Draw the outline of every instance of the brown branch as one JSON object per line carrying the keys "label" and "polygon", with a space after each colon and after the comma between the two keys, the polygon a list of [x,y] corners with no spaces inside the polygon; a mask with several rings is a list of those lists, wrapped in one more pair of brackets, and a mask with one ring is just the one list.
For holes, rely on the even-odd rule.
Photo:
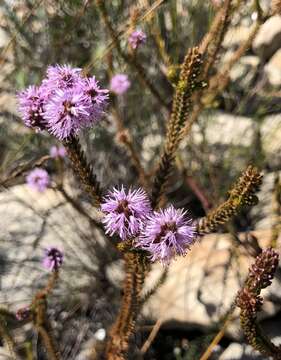
{"label": "brown branch", "polygon": [[158,333],[160,329],[163,322],[162,318],[158,319],[152,329],[152,330],[149,335],[147,339],[143,345],[140,351],[141,354],[143,355],[147,352],[151,345]]}

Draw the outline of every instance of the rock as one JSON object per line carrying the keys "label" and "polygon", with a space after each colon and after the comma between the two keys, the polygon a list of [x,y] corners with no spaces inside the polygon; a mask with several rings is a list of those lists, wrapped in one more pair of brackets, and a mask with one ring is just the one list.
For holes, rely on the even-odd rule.
{"label": "rock", "polygon": [[268,79],[271,85],[274,86],[278,87],[281,86],[281,49],[279,49],[273,56],[268,63],[267,63],[265,67],[265,71],[268,77]]}
{"label": "rock", "polygon": [[0,49],[5,47],[5,45],[6,47],[9,41],[9,38],[6,32],[1,28],[0,29]]}
{"label": "rock", "polygon": [[227,348],[221,355],[218,360],[266,360],[264,356],[261,355],[250,346],[245,344],[235,343],[231,343]]}
{"label": "rock", "polygon": [[[200,328],[209,327],[223,315],[229,308],[236,295],[237,291],[240,287],[248,272],[248,267],[254,261],[242,251],[238,250],[239,255],[235,260],[231,254],[231,237],[227,234],[212,234],[206,236],[198,243],[194,245],[191,251],[186,257],[175,260],[170,266],[168,279],[155,295],[149,300],[144,309],[144,314],[151,319],[161,319],[174,326],[184,327],[186,323],[190,327]],[[266,300],[263,309],[263,317],[270,316],[277,313],[280,307],[271,301]],[[162,265],[155,265],[147,283],[147,289],[154,284],[159,275],[163,270]],[[240,327],[238,322],[233,322],[227,331],[229,335],[236,339],[240,339],[242,335],[240,331]],[[257,233],[253,232],[261,242],[263,247],[269,244],[270,238],[270,231],[261,231]],[[268,300],[271,293],[280,294],[281,284],[276,278],[275,282],[276,288],[269,288],[262,293]],[[246,234],[240,234],[240,241],[245,242]],[[280,245],[281,234],[278,241]]]}
{"label": "rock", "polygon": [[[258,194],[259,200],[258,204],[251,209],[251,215],[253,219],[254,223],[255,229],[260,230],[271,229],[274,225],[278,223],[278,215],[273,212],[275,205],[273,202],[274,198],[273,197],[275,177],[275,173],[268,173],[263,176],[263,181],[260,190]],[[279,176],[281,176],[281,171],[279,171]]]}
{"label": "rock", "polygon": [[192,130],[193,140],[198,144],[203,141],[207,141],[211,145],[217,144],[226,145],[238,145],[243,147],[248,146],[252,143],[254,134],[253,125],[252,119],[246,117],[233,115],[222,112],[213,112],[207,116],[201,117],[199,124],[194,124]]}
{"label": "rock", "polygon": [[7,360],[12,358],[10,357],[11,355],[8,349],[5,348],[0,346],[0,360]]}
{"label": "rock", "polygon": [[[50,188],[42,194],[31,190],[25,185],[19,185],[0,192],[1,233],[0,242],[0,264],[1,278],[0,305],[14,312],[23,306],[29,305],[35,293],[46,285],[50,273],[42,267],[41,263],[45,247],[52,245],[62,248],[64,255],[64,263],[60,272],[60,278],[49,300],[48,316],[51,322],[58,341],[67,358],[86,360],[86,353],[92,352],[82,344],[93,337],[97,330],[103,328],[108,328],[113,321],[113,315],[119,292],[110,282],[105,275],[106,265],[103,271],[99,270],[104,262],[110,267],[112,252],[110,246],[95,227],[91,226],[87,218],[77,211],[59,194]],[[91,217],[97,219],[98,215],[96,209],[80,200],[80,204],[86,210]],[[66,186],[67,193],[75,197],[76,191]],[[26,326],[17,329],[24,336],[27,331]],[[96,333],[96,342],[100,342],[97,338],[103,334]],[[18,343],[23,343],[17,334]],[[81,348],[81,355],[77,354]]]}
{"label": "rock", "polygon": [[237,85],[241,88],[248,88],[253,78],[256,74],[256,69],[260,62],[260,59],[256,56],[244,56],[233,66],[230,72],[230,77],[233,82],[237,82]]}
{"label": "rock", "polygon": [[229,30],[226,34],[224,38],[223,45],[226,49],[227,48],[237,49],[239,45],[247,40],[251,32],[251,27],[247,26],[237,26],[230,29]]}
{"label": "rock", "polygon": [[[13,310],[15,305],[24,305],[28,298],[30,300],[35,288],[45,280],[47,273],[40,265],[44,250],[47,246],[54,245],[64,250],[66,262],[61,273],[66,282],[71,278],[72,285],[80,287],[87,286],[91,280],[88,271],[96,269],[94,256],[89,250],[83,251],[86,246],[81,239],[85,241],[91,240],[92,245],[98,250],[101,245],[102,239],[97,230],[91,228],[87,219],[79,213],[59,194],[50,188],[43,193],[38,193],[29,189],[26,185],[19,185],[0,193],[1,232],[0,251],[5,263],[6,272],[1,275],[1,282],[0,303],[11,305]],[[87,268],[86,273],[83,269]],[[90,210],[90,214],[94,215]]]}
{"label": "rock", "polygon": [[[247,165],[251,157],[257,157],[257,148],[255,149],[254,145],[258,140],[258,144],[261,144],[261,156],[264,156],[266,161],[270,164],[271,168],[279,167],[281,159],[281,114],[270,115],[264,118],[261,125],[253,119],[249,117],[232,115],[224,112],[215,111],[201,115],[198,122],[193,124],[189,137],[183,140],[181,144],[181,149],[184,149],[192,143],[195,147],[204,144],[210,148],[210,159],[215,165],[217,162],[232,163],[233,168],[238,172]],[[188,156],[184,150],[182,153],[183,158]]]}
{"label": "rock", "polygon": [[276,15],[269,18],[261,27],[253,43],[253,48],[254,52],[260,56],[264,60],[269,59],[281,46],[281,15]]}
{"label": "rock", "polygon": [[281,140],[280,142],[281,136],[281,114],[278,114],[265,117],[263,121],[260,129],[261,135],[261,139],[263,150],[265,154],[266,158],[271,166],[280,165],[281,153]]}
{"label": "rock", "polygon": [[252,152],[252,149],[255,138],[256,126],[255,122],[250,118],[241,116],[237,116],[223,112],[217,111],[211,111],[200,116],[199,121],[193,125],[189,136],[183,140],[180,146],[184,150],[181,155],[184,161],[191,161],[187,159],[189,155],[185,148],[191,145],[193,146],[200,147],[201,145],[208,149],[210,155],[209,159],[213,165],[232,163],[232,170],[240,173],[241,169],[246,167]]}
{"label": "rock", "polygon": [[143,144],[142,148],[143,148],[142,154],[142,158],[148,163],[153,159],[155,158],[155,152],[156,154],[159,149],[163,142],[163,138],[161,135],[157,134],[148,134],[143,140]]}

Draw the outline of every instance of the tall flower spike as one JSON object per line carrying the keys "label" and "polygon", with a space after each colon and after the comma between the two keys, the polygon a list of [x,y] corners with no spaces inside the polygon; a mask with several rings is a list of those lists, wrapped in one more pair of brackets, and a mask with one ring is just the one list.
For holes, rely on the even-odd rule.
{"label": "tall flower spike", "polygon": [[257,317],[258,313],[261,309],[263,300],[260,294],[262,289],[270,285],[278,266],[279,258],[279,254],[271,248],[269,248],[262,251],[260,255],[256,259],[254,264],[250,267],[248,276],[242,289],[237,293],[236,304],[240,309],[240,323],[246,338],[249,344],[267,358],[271,357],[276,360],[281,359],[281,346],[277,346],[271,342],[270,338],[267,336],[257,322]]}
{"label": "tall flower spike", "polygon": [[172,112],[168,123],[164,149],[155,176],[153,184],[151,197],[152,201],[152,207],[154,208],[158,206],[162,196],[166,189],[167,183],[173,167],[176,152],[183,135],[183,130],[190,112],[192,105],[192,98],[194,91],[204,86],[204,84],[201,80],[200,75],[202,64],[202,56],[197,47],[195,47],[189,50],[181,66],[180,77],[177,84],[173,100]]}
{"label": "tall flower spike", "polygon": [[136,30],[130,34],[129,39],[129,43],[133,49],[137,49],[141,44],[145,43],[146,39],[146,34],[141,30]]}
{"label": "tall flower spike", "polygon": [[22,116],[24,123],[27,127],[33,128],[37,130],[44,130],[46,126],[46,122],[43,117],[44,110],[44,106],[45,98],[41,87],[33,86],[29,86],[28,88],[18,94],[19,110]]}
{"label": "tall flower spike", "polygon": [[176,209],[170,205],[167,209],[153,212],[153,214],[149,216],[141,232],[137,246],[149,252],[152,261],[160,260],[164,264],[169,264],[172,258],[177,255],[185,255],[195,240],[196,232],[196,227],[192,219],[187,214],[187,212],[181,209]]}
{"label": "tall flower spike", "polygon": [[103,202],[101,205],[101,209],[105,215],[102,221],[106,229],[106,233],[112,236],[117,233],[121,239],[124,240],[131,238],[138,235],[145,219],[148,214],[150,213],[151,209],[147,194],[141,189],[133,190],[129,189],[127,193],[123,187],[119,190],[115,188],[105,197]]}
{"label": "tall flower spike", "polygon": [[272,281],[274,277],[274,274],[278,266],[279,260],[279,254],[271,248],[268,248],[261,253],[256,259],[255,263],[251,267],[249,270],[248,280],[247,281],[247,285],[251,291],[258,292],[267,287],[270,286]]}
{"label": "tall flower spike", "polygon": [[126,74],[117,74],[111,78],[110,87],[111,91],[118,95],[121,95],[125,93],[130,88],[131,84],[131,83]]}
{"label": "tall flower spike", "polygon": [[62,251],[55,247],[49,247],[45,250],[45,254],[42,263],[45,268],[51,271],[56,271],[62,266],[63,262],[63,255]]}
{"label": "tall flower spike", "polygon": [[36,168],[33,170],[27,175],[26,180],[27,184],[31,189],[39,191],[39,192],[43,192],[48,186],[50,182],[50,179],[48,173],[45,169],[40,168]]}

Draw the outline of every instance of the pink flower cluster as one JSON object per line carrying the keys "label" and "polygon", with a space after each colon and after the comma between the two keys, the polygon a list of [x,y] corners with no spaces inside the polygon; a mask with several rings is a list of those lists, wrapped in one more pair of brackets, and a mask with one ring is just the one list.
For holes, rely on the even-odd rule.
{"label": "pink flower cluster", "polygon": [[141,30],[136,30],[132,32],[129,37],[129,43],[133,49],[137,49],[141,44],[145,43],[146,39],[146,34]]}
{"label": "pink flower cluster", "polygon": [[44,192],[50,183],[50,179],[48,173],[45,169],[39,168],[35,168],[34,170],[30,171],[26,178],[27,185],[33,190],[35,190],[39,192]]}
{"label": "pink flower cluster", "polygon": [[55,146],[55,145],[50,148],[50,156],[53,158],[64,158],[66,155],[66,149],[62,146]]}
{"label": "pink flower cluster", "polygon": [[172,205],[163,210],[156,211],[152,211],[148,196],[143,189],[133,190],[126,191],[123,186],[121,189],[114,189],[108,193],[100,207],[104,214],[103,222],[107,234],[111,236],[118,235],[122,241],[135,238],[134,243],[135,247],[147,251],[149,254],[151,261],[155,261],[159,260],[164,264],[168,264],[175,255],[185,255],[195,240],[196,236],[196,227],[194,222],[184,209],[175,209]]}
{"label": "pink flower cluster", "polygon": [[131,85],[131,83],[127,75],[125,74],[116,74],[111,78],[110,85],[110,90],[117,95],[121,95],[127,92]]}
{"label": "pink flower cluster", "polygon": [[46,77],[42,82],[40,86],[30,86],[18,94],[19,106],[19,110],[26,126],[33,128],[40,131],[45,129],[59,139],[63,140],[77,134],[82,128],[91,126],[100,120],[108,101],[108,90],[101,88],[95,77],[83,77],[81,68],[73,68],[68,65],[56,65],[48,67]]}

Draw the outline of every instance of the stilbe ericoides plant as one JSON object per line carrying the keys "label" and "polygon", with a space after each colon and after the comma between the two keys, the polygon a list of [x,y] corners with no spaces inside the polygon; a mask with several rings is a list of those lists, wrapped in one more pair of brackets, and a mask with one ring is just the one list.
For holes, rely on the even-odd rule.
{"label": "stilbe ericoides plant", "polygon": [[[143,307],[165,282],[169,276],[171,263],[178,257],[192,256],[191,251],[196,243],[199,249],[204,235],[217,231],[221,227],[228,231],[229,222],[244,210],[257,204],[259,191],[262,181],[261,171],[255,165],[249,165],[230,189],[226,200],[217,206],[221,197],[211,194],[216,179],[209,176],[211,191],[193,178],[193,159],[187,162],[181,151],[201,113],[212,104],[227,87],[230,81],[229,75],[233,67],[252,44],[265,17],[257,0],[253,6],[258,15],[247,37],[231,54],[227,61],[221,62],[224,48],[223,43],[232,21],[243,2],[229,0],[221,1],[207,32],[194,42],[187,40],[187,46],[180,45],[178,51],[170,51],[174,44],[165,46],[169,35],[164,25],[165,21],[175,22],[172,3],[169,17],[156,21],[153,17],[159,7],[169,5],[164,1],[141,1],[129,9],[129,19],[122,27],[116,26],[116,18],[111,18],[109,4],[103,0],[97,0],[94,5],[86,2],[82,14],[88,7],[102,17],[100,26],[105,28],[110,38],[110,44],[101,49],[105,75],[101,79],[108,82],[108,89],[103,88],[95,76],[90,74],[96,63],[91,58],[84,69],[58,64],[47,67],[46,74],[39,86],[32,85],[18,94],[19,109],[24,125],[37,133],[47,134],[58,143],[50,149],[50,155],[28,162],[1,179],[1,185],[6,188],[12,180],[25,176],[29,191],[36,191],[39,197],[49,190],[58,194],[99,233],[88,238],[86,246],[92,246],[90,255],[97,254],[102,264],[101,269],[95,266],[94,273],[101,272],[99,284],[104,288],[108,285],[106,259],[111,256],[115,259],[122,258],[124,265],[124,276],[119,307],[114,303],[111,310],[115,318],[107,324],[107,333],[99,350],[93,350],[97,357],[112,360],[125,360],[139,355],[138,344],[134,344],[134,335],[139,331],[138,322]],[[247,280],[225,318],[232,314],[236,305],[241,309],[241,326],[248,342],[265,356],[281,359],[280,348],[274,345],[261,331],[257,322],[257,315],[262,306],[261,290],[270,285],[278,265],[278,253],[270,248],[260,254],[251,268]],[[46,249],[42,265],[49,273],[47,284],[43,289],[36,291],[28,304],[18,309],[13,317],[19,326],[29,323],[36,334],[48,359],[57,360],[64,359],[64,353],[49,314],[54,289],[61,281],[60,270],[67,258],[56,244]],[[135,131],[129,128],[134,119],[128,119],[126,103],[137,85],[142,90],[135,111],[146,113],[141,98],[148,94],[155,113],[153,135],[160,129],[165,129],[158,158],[155,151],[152,158],[146,163]],[[110,168],[110,160],[103,158],[99,167],[90,161],[92,155],[86,151],[85,137],[79,135],[89,133],[94,147],[99,131],[104,131],[117,152],[124,158],[124,173],[135,172],[129,179],[121,179],[123,175],[117,165],[112,169],[112,185],[100,169]],[[187,209],[169,193],[169,184],[177,186],[177,173],[189,181],[190,193],[204,202],[202,209]],[[0,335],[14,360],[19,354],[13,334],[7,325],[6,314],[0,309]],[[66,167],[69,163],[82,188],[87,194],[87,206],[80,201],[84,194],[72,195],[65,186]],[[161,71],[161,82],[154,81],[153,72],[146,68],[143,50],[151,41],[156,47],[157,59],[154,70]],[[154,263],[160,263],[162,271],[153,284],[146,287]],[[277,223],[271,244],[277,247],[279,228]],[[58,180],[53,178],[52,170],[57,167],[61,173]],[[155,124],[158,112],[167,123]],[[278,1],[273,1],[271,12],[278,13]],[[211,175],[212,165],[210,160],[210,168],[203,170]],[[236,229],[231,229],[231,234],[235,239]],[[238,243],[246,250],[248,245]],[[195,167],[200,173],[200,167],[197,163]],[[33,348],[27,352],[32,356]],[[234,251],[239,252],[237,243]],[[89,265],[84,264],[88,272]]]}

